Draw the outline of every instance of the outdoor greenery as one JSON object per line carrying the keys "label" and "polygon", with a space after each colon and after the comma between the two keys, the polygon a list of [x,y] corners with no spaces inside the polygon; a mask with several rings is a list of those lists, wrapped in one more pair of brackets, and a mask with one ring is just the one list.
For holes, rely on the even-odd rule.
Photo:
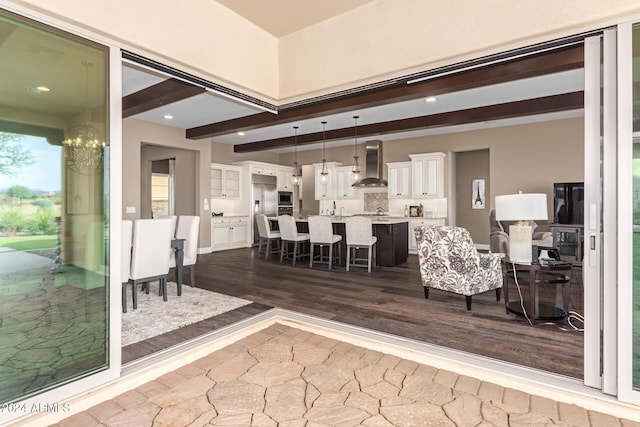
{"label": "outdoor greenery", "polygon": [[60,215],[60,193],[37,195],[28,188],[17,185],[7,189],[5,194],[0,194],[0,236],[13,237],[19,236],[52,235],[57,233],[56,217]]}
{"label": "outdoor greenery", "polygon": [[0,175],[5,175],[12,176],[23,166],[33,164],[34,160],[32,154],[23,144],[24,136],[12,133],[0,132]]}
{"label": "outdoor greenery", "polygon": [[45,235],[41,236],[28,236],[22,237],[0,238],[0,246],[7,247],[18,251],[27,250],[50,249],[55,248],[57,237],[56,235]]}

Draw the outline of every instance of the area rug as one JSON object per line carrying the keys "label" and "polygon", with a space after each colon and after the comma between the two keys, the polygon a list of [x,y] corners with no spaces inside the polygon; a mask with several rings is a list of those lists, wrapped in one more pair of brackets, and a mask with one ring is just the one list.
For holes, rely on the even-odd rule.
{"label": "area rug", "polygon": [[182,290],[182,296],[177,297],[177,287],[175,282],[168,282],[168,301],[164,302],[162,297],[158,295],[158,284],[151,282],[150,294],[146,294],[138,289],[137,309],[133,310],[131,298],[131,287],[127,287],[127,313],[122,313],[122,346],[126,346],[191,324],[238,308],[251,303],[251,301],[183,285]]}

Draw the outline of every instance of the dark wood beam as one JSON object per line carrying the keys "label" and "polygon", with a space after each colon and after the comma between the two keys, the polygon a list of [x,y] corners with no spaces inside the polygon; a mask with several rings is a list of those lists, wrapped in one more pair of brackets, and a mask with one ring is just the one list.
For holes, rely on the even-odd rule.
{"label": "dark wood beam", "polygon": [[520,58],[483,67],[411,84],[400,82],[388,87],[342,96],[328,100],[280,110],[277,115],[269,113],[260,113],[253,115],[187,129],[186,137],[190,139],[201,139],[264,127],[287,123],[297,120],[325,117],[329,115],[425,97],[437,95],[558,72],[581,68],[584,62],[583,48],[581,44],[533,56]]}
{"label": "dark wood beam", "polygon": [[202,87],[196,86],[178,79],[172,78],[123,97],[122,102],[123,118],[128,117],[185,99],[205,92],[207,90]]}
{"label": "dark wood beam", "polygon": [[[427,129],[517,117],[583,108],[584,102],[584,91],[543,97],[487,106],[416,117],[358,126],[358,134],[360,138],[373,137],[393,133]],[[234,146],[234,152],[241,153],[266,150],[293,146],[293,137],[287,137],[253,142]],[[326,131],[326,141],[340,140],[353,137],[353,127]],[[297,142],[298,146],[322,142],[322,132],[316,132],[307,134],[298,135]]]}

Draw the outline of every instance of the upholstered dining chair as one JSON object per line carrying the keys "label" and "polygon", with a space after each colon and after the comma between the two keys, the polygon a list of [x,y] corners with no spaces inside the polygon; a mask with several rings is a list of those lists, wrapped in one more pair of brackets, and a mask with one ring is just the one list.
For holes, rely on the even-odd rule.
{"label": "upholstered dining chair", "polygon": [[503,282],[501,266],[501,254],[487,253],[489,254],[478,253],[469,233],[466,229],[460,227],[446,226],[419,226],[414,229],[419,259],[420,270],[425,298],[429,298],[429,289],[433,288],[465,295],[467,310],[471,310],[472,295],[495,289],[497,301],[499,301]]}
{"label": "upholstered dining chair", "polygon": [[[200,216],[190,216],[182,215],[178,218],[175,236],[176,239],[184,239],[183,254],[183,268],[189,268],[190,285],[194,288],[195,282],[195,266],[197,258],[197,254],[199,230]],[[176,270],[176,265],[175,252],[171,251],[170,268],[178,274]],[[176,278],[178,285],[177,295],[182,295],[181,285],[182,281]]]}
{"label": "upholstered dining chair", "polygon": [[[333,228],[331,219],[326,216],[312,216],[308,218],[310,249],[310,256],[309,267],[312,267],[315,257],[315,247],[319,246],[318,263],[328,263],[328,269],[332,269],[332,263],[334,259],[333,247],[337,244],[337,261],[341,260],[341,247],[342,235],[333,234]],[[328,247],[328,260],[324,262],[324,246]]]}
{"label": "upholstered dining chair", "polygon": [[[375,265],[375,253],[374,246],[377,241],[377,237],[372,235],[372,222],[370,218],[359,216],[354,216],[345,218],[347,254],[346,263],[346,271],[349,271],[350,267],[367,267],[369,274],[372,270],[372,264]],[[357,251],[367,249],[367,258],[357,258]],[[366,260],[366,264],[361,262]]]}
{"label": "upholstered dining chair", "polygon": [[295,265],[297,258],[302,258],[309,255],[308,253],[303,253],[298,250],[300,243],[308,242],[310,237],[308,233],[298,233],[297,230],[296,223],[293,217],[289,215],[280,215],[278,218],[278,223],[281,236],[280,263],[282,263],[284,258],[285,253],[289,255],[289,245],[293,244],[292,264]]}
{"label": "upholstered dining chair", "polygon": [[[259,239],[258,254],[260,254],[262,250],[262,245],[265,244],[265,260],[267,260],[269,255],[273,253],[279,253],[281,244],[281,235],[279,231],[272,231],[267,216],[261,213],[256,213],[255,216],[256,224],[258,229]],[[276,242],[276,247],[274,247],[273,242]]]}
{"label": "upholstered dining chair", "polygon": [[127,285],[130,279],[131,258],[132,250],[132,231],[133,223],[129,220],[123,220],[121,223],[121,271],[122,293],[122,310],[125,314],[127,311],[127,300],[126,296],[127,290]]}
{"label": "upholstered dining chair", "polygon": [[171,237],[175,237],[178,218],[176,215],[161,215],[160,214],[159,219],[171,219]]}
{"label": "upholstered dining chair", "polygon": [[149,292],[149,282],[158,280],[161,293],[164,301],[167,301],[167,283],[171,252],[171,219],[139,219],[134,222],[133,240],[131,260],[130,282],[132,283],[133,297],[133,308],[137,309],[137,283],[146,284],[146,291]]}

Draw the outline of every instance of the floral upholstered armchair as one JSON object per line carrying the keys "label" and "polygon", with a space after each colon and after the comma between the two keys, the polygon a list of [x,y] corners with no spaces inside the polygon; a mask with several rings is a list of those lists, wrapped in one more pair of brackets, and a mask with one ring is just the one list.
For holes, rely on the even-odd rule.
{"label": "floral upholstered armchair", "polygon": [[486,254],[478,253],[467,229],[459,227],[445,226],[421,226],[414,229],[419,259],[420,271],[426,300],[429,295],[429,287],[465,295],[466,299],[467,310],[471,310],[471,297],[476,294],[496,289],[496,300],[500,301],[500,294],[503,283],[500,259],[503,255],[490,253]]}

